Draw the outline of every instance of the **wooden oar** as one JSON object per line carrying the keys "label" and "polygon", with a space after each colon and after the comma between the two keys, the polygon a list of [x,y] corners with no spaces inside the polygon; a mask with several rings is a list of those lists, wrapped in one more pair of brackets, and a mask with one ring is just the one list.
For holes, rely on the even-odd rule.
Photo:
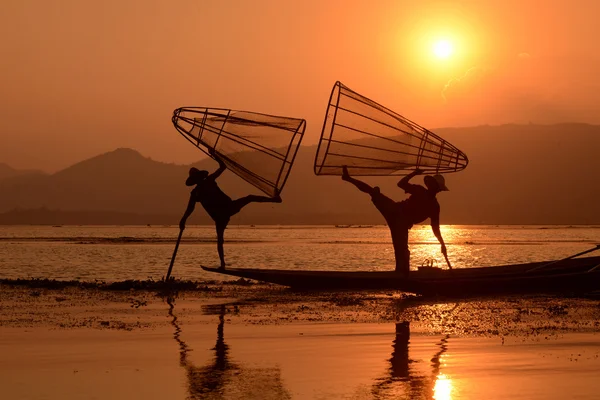
{"label": "wooden oar", "polygon": [[167,282],[169,281],[172,270],[173,267],[180,242],[184,230],[180,228],[180,230],[175,247],[167,274],[165,280]]}
{"label": "wooden oar", "polygon": [[569,260],[578,256],[586,254],[595,251],[600,250],[600,244],[597,244],[594,248],[590,249],[587,250],[562,259],[550,262],[546,264],[535,267],[527,271],[527,272],[531,272],[545,268],[549,266],[551,266],[561,262]]}

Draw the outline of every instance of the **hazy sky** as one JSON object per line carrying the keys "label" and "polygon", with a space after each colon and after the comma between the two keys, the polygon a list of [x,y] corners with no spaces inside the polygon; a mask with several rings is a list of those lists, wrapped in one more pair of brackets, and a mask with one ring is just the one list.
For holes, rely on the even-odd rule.
{"label": "hazy sky", "polygon": [[[600,122],[600,60],[597,30],[600,2],[595,0],[430,1],[217,0],[173,1],[142,0],[17,0],[0,2],[0,161],[17,168],[38,168],[52,172],[89,157],[120,147],[131,147],[159,161],[185,163],[197,160],[201,155],[171,125],[172,110],[181,106],[205,106],[238,109],[307,119],[306,144],[317,143],[329,94],[336,80],[428,128],[508,123]],[[432,48],[441,39],[452,45],[452,53],[445,59],[436,57]]]}

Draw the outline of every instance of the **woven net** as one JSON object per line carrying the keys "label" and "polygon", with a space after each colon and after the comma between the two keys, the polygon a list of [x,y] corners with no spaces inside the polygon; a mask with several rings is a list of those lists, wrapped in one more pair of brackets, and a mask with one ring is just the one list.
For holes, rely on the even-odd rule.
{"label": "woven net", "polygon": [[427,173],[446,173],[460,171],[468,165],[467,156],[453,145],[426,129],[396,113],[336,82],[332,91],[329,102],[314,165],[315,175],[341,175],[343,165],[347,166],[351,175],[405,175],[418,168]]}
{"label": "woven net", "polygon": [[305,130],[306,122],[302,119],[274,116],[250,112],[211,108],[191,107],[175,109],[172,120],[175,128],[196,147],[208,154],[208,149],[214,149],[230,170],[268,195],[273,196],[280,193],[287,179]]}

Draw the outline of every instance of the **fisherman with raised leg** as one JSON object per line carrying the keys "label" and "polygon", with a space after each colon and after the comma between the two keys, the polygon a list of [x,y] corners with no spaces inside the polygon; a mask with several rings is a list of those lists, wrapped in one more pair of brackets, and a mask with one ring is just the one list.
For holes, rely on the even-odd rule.
{"label": "fisherman with raised leg", "polygon": [[424,182],[427,187],[410,183],[411,178],[424,172],[418,168],[398,182],[398,186],[411,195],[405,200],[397,202],[382,194],[379,187],[372,187],[366,183],[351,177],[346,166],[343,166],[342,179],[353,184],[361,191],[369,194],[374,205],[385,219],[390,230],[396,259],[396,271],[408,277],[410,269],[410,252],[408,246],[408,235],[412,226],[430,218],[431,226],[434,234],[441,244],[441,251],[447,261],[447,250],[440,229],[439,221],[440,207],[436,197],[437,193],[448,190],[443,175],[425,176]]}
{"label": "fisherman with raised leg", "polygon": [[217,248],[220,260],[220,268],[224,269],[225,265],[223,245],[224,243],[224,232],[232,216],[236,214],[244,207],[250,203],[254,202],[265,203],[263,202],[277,203],[281,203],[283,199],[278,195],[271,197],[254,195],[250,195],[234,200],[222,191],[216,183],[216,179],[224,172],[227,167],[221,158],[212,149],[208,152],[219,164],[219,168],[211,174],[204,170],[199,170],[193,167],[189,169],[189,175],[185,183],[188,186],[196,186],[191,192],[187,208],[180,222],[179,227],[182,232],[185,228],[186,219],[193,213],[197,202],[201,203],[203,207],[215,223],[217,236]]}

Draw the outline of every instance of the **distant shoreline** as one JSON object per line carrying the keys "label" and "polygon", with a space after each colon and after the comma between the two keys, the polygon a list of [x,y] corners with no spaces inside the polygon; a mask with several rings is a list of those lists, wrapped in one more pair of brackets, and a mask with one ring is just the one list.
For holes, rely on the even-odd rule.
{"label": "distant shoreline", "polygon": [[[231,223],[227,229],[307,229],[314,228],[349,229],[386,228],[386,224],[373,224],[367,225],[357,224],[341,225],[327,223],[323,224],[310,224],[306,223],[288,224],[239,224]],[[23,227],[27,226],[36,227],[51,227],[55,228],[72,227],[135,227],[142,228],[146,227],[157,228],[179,228],[177,223],[166,224],[154,223],[150,224],[140,223],[63,223],[58,224],[42,223],[6,223],[0,222],[0,227],[7,227],[16,226]],[[522,224],[518,223],[510,224],[481,224],[458,224],[441,224],[442,227],[469,227],[512,228],[516,228],[520,227],[530,229],[600,229],[600,224]],[[197,227],[202,227],[213,228],[215,224],[211,223],[186,224],[186,228]],[[414,225],[413,229],[429,229],[429,223]]]}

